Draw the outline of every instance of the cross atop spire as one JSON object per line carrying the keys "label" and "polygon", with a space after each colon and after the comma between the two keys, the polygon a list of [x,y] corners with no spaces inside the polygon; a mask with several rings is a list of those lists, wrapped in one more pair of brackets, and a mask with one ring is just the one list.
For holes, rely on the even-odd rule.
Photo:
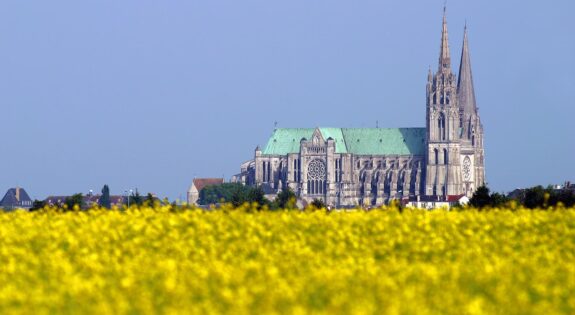
{"label": "cross atop spire", "polygon": [[451,67],[450,53],[449,50],[448,35],[446,15],[446,6],[444,6],[443,22],[442,29],[442,34],[440,51],[439,66],[439,72],[443,69],[450,69]]}

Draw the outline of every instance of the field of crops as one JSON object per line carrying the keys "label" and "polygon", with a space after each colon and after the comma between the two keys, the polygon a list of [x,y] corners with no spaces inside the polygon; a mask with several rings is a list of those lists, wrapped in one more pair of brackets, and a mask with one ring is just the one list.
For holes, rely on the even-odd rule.
{"label": "field of crops", "polygon": [[80,212],[41,211],[32,213],[18,212],[0,214],[0,314],[34,314],[74,313],[109,314],[159,313],[296,314],[320,313],[327,314],[575,314],[575,210],[540,211],[518,210],[448,212],[443,210],[427,211],[406,210],[402,214],[395,209],[346,212],[252,212],[240,209],[171,211],[167,207],[117,211],[95,210]]}

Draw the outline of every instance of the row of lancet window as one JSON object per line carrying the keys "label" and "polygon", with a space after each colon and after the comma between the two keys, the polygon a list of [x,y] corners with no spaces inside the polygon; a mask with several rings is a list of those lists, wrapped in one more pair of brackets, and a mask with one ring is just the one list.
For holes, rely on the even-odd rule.
{"label": "row of lancet window", "polygon": [[269,162],[264,161],[263,164],[263,182],[271,182],[271,163]]}
{"label": "row of lancet window", "polygon": [[308,180],[307,185],[308,194],[324,194],[325,192],[325,182],[322,180]]}
{"label": "row of lancet window", "polygon": [[339,158],[335,160],[335,181],[337,182],[341,182],[342,178],[342,160],[343,159]]}
{"label": "row of lancet window", "polygon": [[[448,153],[447,149],[443,149],[443,164],[447,165],[449,162],[448,157]],[[435,164],[439,164],[439,151],[438,149],[434,149],[434,158]]]}
{"label": "row of lancet window", "polygon": [[293,178],[294,182],[300,182],[301,178],[301,160],[299,159],[295,159],[293,162],[293,171],[294,169]]}
{"label": "row of lancet window", "polygon": [[[442,105],[445,104],[450,104],[450,97],[448,93],[448,95],[444,97],[444,94],[441,94],[440,98],[440,102],[438,102]],[[433,104],[438,104],[437,101],[437,93],[434,93],[433,98]]]}

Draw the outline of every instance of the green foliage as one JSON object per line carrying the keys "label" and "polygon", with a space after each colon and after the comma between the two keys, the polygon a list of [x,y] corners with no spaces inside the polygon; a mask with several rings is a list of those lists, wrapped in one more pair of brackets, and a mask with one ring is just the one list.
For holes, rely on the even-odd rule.
{"label": "green foliage", "polygon": [[543,188],[541,185],[529,188],[522,192],[517,200],[527,208],[533,209],[538,208],[554,207],[560,203],[568,207],[575,205],[575,192],[565,189],[557,190],[552,187]]}
{"label": "green foliage", "polygon": [[108,185],[104,185],[104,186],[102,189],[102,195],[99,200],[99,205],[102,207],[109,209],[111,208],[110,191]]}
{"label": "green foliage", "polygon": [[153,206],[156,204],[154,203],[159,203],[159,200],[156,198],[150,193],[148,193],[145,200],[144,204],[148,206]]}
{"label": "green foliage", "polygon": [[560,191],[555,193],[550,196],[550,204],[555,205],[559,204],[557,203],[562,203],[563,205],[567,207],[571,207],[575,206],[575,191],[564,189]]}
{"label": "green foliage", "polygon": [[217,185],[211,185],[207,186],[200,191],[198,203],[202,205],[205,205],[221,203],[231,203],[236,207],[237,207],[245,203],[257,203],[261,207],[268,205],[269,207],[269,201],[265,198],[264,193],[261,187],[255,187],[247,186],[237,183],[224,183]]}
{"label": "green foliage", "polygon": [[34,211],[39,210],[44,208],[45,204],[45,202],[40,200],[35,199],[33,202],[32,207],[31,206],[30,211]]}
{"label": "green foliage", "polygon": [[144,197],[140,195],[137,189],[136,190],[136,191],[132,193],[133,194],[129,196],[129,205],[132,206],[142,206],[144,202]]}
{"label": "green foliage", "polygon": [[487,186],[483,185],[477,189],[472,197],[469,202],[470,206],[481,209],[488,207],[500,207],[504,205],[509,202],[509,198],[502,194],[498,193],[491,193],[490,195],[490,191]]}
{"label": "green foliage", "polygon": [[[566,207],[572,207],[575,203],[575,192],[564,189],[555,189],[551,186],[545,188],[540,185],[523,190],[513,198],[526,208],[533,209],[540,208],[555,207],[560,204],[560,203]],[[496,193],[489,194],[489,188],[483,186],[478,188],[470,200],[469,205],[476,208],[497,207],[501,207],[508,203],[511,199],[502,194]]]}
{"label": "green foliage", "polygon": [[326,205],[323,200],[317,198],[312,201],[311,206],[312,206],[317,209],[322,209],[326,208]]}
{"label": "green foliage", "polygon": [[[203,188],[199,193],[198,204],[204,205],[215,204],[223,202],[232,202],[232,197],[234,194],[239,195],[244,188],[244,186],[238,183],[222,183],[224,184],[213,185],[209,185]],[[236,198],[240,198],[237,195]]]}
{"label": "green foliage", "polygon": [[75,206],[78,206],[80,209],[85,208],[84,199],[83,195],[80,193],[78,193],[66,198],[64,203],[69,210],[73,210]]}
{"label": "green foliage", "polygon": [[297,199],[295,193],[288,187],[277,194],[272,207],[274,209],[292,209],[296,208],[296,203]]}

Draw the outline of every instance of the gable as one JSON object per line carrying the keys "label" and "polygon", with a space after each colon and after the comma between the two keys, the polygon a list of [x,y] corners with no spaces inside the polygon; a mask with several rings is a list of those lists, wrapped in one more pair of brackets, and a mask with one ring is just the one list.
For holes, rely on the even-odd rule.
{"label": "gable", "polygon": [[[265,147],[261,154],[268,155],[286,155],[292,153],[299,153],[300,149],[300,141],[303,139],[308,140],[312,140],[316,128],[278,128],[274,130]],[[317,128],[320,131],[323,139],[333,138],[336,146],[336,153],[347,153],[347,151],[344,138],[340,128]]]}
{"label": "gable", "polygon": [[193,179],[193,185],[197,190],[198,192],[202,190],[205,187],[211,185],[217,185],[225,183],[223,178],[195,178],[197,179]]}

